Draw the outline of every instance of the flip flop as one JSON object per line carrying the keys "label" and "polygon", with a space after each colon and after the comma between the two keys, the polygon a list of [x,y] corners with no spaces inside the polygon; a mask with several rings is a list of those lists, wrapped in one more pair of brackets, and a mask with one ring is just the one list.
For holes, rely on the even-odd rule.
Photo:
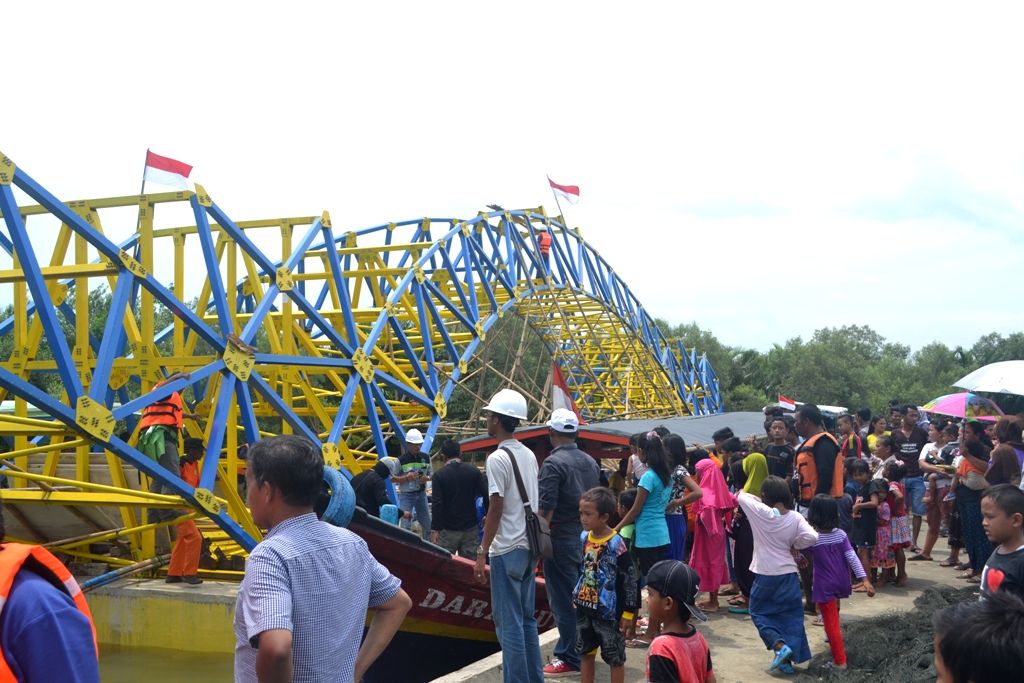
{"label": "flip flop", "polygon": [[981,583],[981,579],[979,575],[976,575],[965,578],[967,583],[975,584],[979,584]]}
{"label": "flip flop", "polygon": [[736,589],[729,588],[725,590],[720,590],[718,593],[719,596],[735,596],[740,595],[740,590]]}
{"label": "flip flop", "polygon": [[926,556],[922,554],[918,553],[909,558],[908,557],[908,561],[933,561],[933,558]]}
{"label": "flip flop", "polygon": [[635,638],[625,642],[626,647],[636,649],[648,649],[651,643],[641,638]]}
{"label": "flip flop", "polygon": [[939,563],[939,566],[942,567],[948,568],[953,567],[957,565],[957,562],[952,561],[947,559]]}
{"label": "flip flop", "polygon": [[824,627],[824,623],[822,618],[819,614],[813,621],[812,619],[812,625],[818,626],[820,627]]}
{"label": "flip flop", "polygon": [[728,607],[728,612],[732,614],[745,615],[750,615],[749,608],[745,606],[741,607],[738,606]]}
{"label": "flip flop", "polygon": [[747,598],[746,598],[741,595],[739,596],[735,596],[726,601],[731,605],[738,606],[745,606],[747,602]]}
{"label": "flip flop", "polygon": [[972,566],[968,563],[960,563],[956,565],[956,569],[959,571],[963,571],[970,570]]}
{"label": "flip flop", "polygon": [[720,606],[715,606],[700,604],[702,603],[697,603],[695,606],[703,612],[708,613],[714,613],[719,612]]}

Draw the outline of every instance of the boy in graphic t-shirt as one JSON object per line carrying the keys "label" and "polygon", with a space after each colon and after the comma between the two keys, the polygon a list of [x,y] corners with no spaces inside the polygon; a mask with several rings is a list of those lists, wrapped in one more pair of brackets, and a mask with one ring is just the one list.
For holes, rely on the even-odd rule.
{"label": "boy in graphic t-shirt", "polygon": [[999,544],[988,559],[981,576],[981,593],[983,599],[999,591],[1011,592],[1024,599],[1024,492],[1009,484],[1001,484],[987,489],[982,498],[981,507],[986,534],[991,542]]}
{"label": "boy in graphic t-shirt", "polygon": [[611,669],[611,682],[624,683],[625,645],[624,634],[632,627],[634,615],[639,605],[638,580],[634,566],[625,542],[607,523],[616,509],[617,502],[613,490],[598,486],[584,493],[579,504],[581,525],[585,531],[580,535],[584,545],[580,576],[573,594],[573,600],[577,610],[577,649],[581,654],[581,683],[593,683],[595,675],[595,649],[600,646],[602,659]]}

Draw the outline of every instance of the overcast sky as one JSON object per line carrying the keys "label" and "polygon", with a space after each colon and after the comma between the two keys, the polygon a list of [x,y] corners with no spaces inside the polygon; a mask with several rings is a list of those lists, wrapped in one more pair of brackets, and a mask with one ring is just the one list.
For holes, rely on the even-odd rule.
{"label": "overcast sky", "polygon": [[554,204],[544,178],[581,186],[582,201],[566,216],[616,269],[652,315],[677,323],[695,321],[729,344],[763,349],[826,325],[868,324],[890,339],[918,347],[933,340],[968,345],[983,333],[1020,331],[1024,302],[1024,164],[1021,11],[1016,4],[868,3],[760,3],[688,8],[681,3],[444,3],[262,3],[35,3],[4,6],[4,87],[0,109],[0,149],[63,200],[137,193],[145,148],[195,165],[193,176],[235,220],[331,212],[336,231],[427,215],[470,217],[490,202],[513,208]]}

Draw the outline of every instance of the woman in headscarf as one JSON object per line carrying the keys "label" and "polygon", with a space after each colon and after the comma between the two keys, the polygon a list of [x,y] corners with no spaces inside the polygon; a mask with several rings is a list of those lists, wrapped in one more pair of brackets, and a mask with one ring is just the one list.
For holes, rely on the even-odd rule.
{"label": "woman in headscarf", "polygon": [[697,463],[697,472],[703,496],[694,503],[696,523],[694,545],[690,564],[701,578],[699,589],[708,593],[708,598],[696,606],[703,610],[713,612],[719,609],[718,594],[719,588],[730,581],[727,565],[725,561],[726,523],[731,524],[732,511],[735,507],[735,499],[728,489],[721,471],[709,458]]}
{"label": "woman in headscarf", "polygon": [[[749,522],[741,510],[736,510],[731,531],[734,542],[733,564],[739,589],[741,594],[729,599],[729,612],[736,614],[747,614],[750,594],[755,576],[750,570],[753,553],[753,536]],[[761,453],[755,452],[747,455],[741,463],[745,481],[742,490],[755,496],[760,496],[761,486],[769,474],[766,456]]]}

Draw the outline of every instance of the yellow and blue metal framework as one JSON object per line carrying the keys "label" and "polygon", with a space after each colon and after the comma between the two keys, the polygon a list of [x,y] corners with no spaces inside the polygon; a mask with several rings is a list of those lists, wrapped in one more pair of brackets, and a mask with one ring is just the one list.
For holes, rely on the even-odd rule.
{"label": "yellow and blue metal framework", "polygon": [[[62,202],[6,157],[0,154],[0,208],[8,234],[0,234],[0,247],[12,257],[13,268],[0,272],[0,283],[13,286],[13,314],[0,323],[0,337],[11,336],[11,353],[0,368],[0,399],[14,398],[14,413],[0,418],[0,429],[14,440],[3,474],[40,487],[1,490],[6,501],[117,506],[137,559],[153,552],[144,539],[143,508],[188,504],[208,517],[245,551],[261,537],[238,493],[239,448],[272,431],[301,434],[322,445],[325,461],[350,474],[367,467],[413,424],[424,428],[428,447],[444,421],[452,392],[467,373],[489,331],[506,313],[520,316],[546,343],[587,420],[721,412],[717,379],[707,359],[665,338],[633,293],[589,243],[543,209],[482,212],[471,218],[423,218],[337,234],[328,215],[236,222],[203,190]],[[170,391],[182,392],[191,413],[184,430],[208,443],[197,488],[189,485],[136,450],[138,415]],[[107,238],[102,215],[125,207],[137,210],[138,228],[120,244]],[[156,227],[155,210],[169,204],[187,204],[195,223],[180,227]],[[61,223],[47,263],[42,231],[29,231],[29,223],[47,214]],[[101,281],[111,289],[109,311],[91,311],[88,294]],[[178,496],[150,494],[135,478],[135,470],[168,484]],[[63,394],[54,396],[30,381],[41,373],[58,373]],[[98,458],[107,465],[110,485],[93,483],[90,466]],[[547,229],[553,237],[549,258],[540,257],[538,234]],[[173,254],[171,285],[160,283],[153,270],[165,267]],[[56,477],[57,467],[74,460],[74,477]],[[13,188],[21,189],[36,205],[18,206]],[[46,458],[36,474],[28,471],[31,456]],[[198,243],[203,263],[186,253],[186,245]],[[102,314],[102,337],[92,335],[90,324]],[[281,245],[273,257],[263,249],[270,241]],[[176,373],[183,374],[157,388],[156,383]],[[46,417],[28,417],[30,408]],[[161,324],[160,309],[171,315]]]}

